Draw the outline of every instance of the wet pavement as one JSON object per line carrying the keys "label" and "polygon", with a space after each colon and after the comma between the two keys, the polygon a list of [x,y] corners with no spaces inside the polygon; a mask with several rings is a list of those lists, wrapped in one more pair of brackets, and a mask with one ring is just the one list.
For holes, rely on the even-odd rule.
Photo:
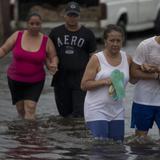
{"label": "wet pavement", "polygon": [[[11,103],[11,99],[7,83],[6,71],[7,67],[11,60],[11,55],[9,55],[0,61],[0,160],[62,160],[66,159],[81,160],[111,160],[159,160],[160,154],[159,150],[160,148],[158,144],[152,143],[145,144],[140,145],[135,143],[133,144],[123,143],[125,144],[118,144],[111,142],[101,142],[93,140],[88,130],[85,128],[83,119],[64,119],[58,116],[58,114],[55,103],[54,98],[53,88],[50,87],[51,77],[47,72],[47,77],[44,89],[39,101],[37,109],[37,120],[34,122],[30,122],[18,119],[15,107]],[[127,88],[126,106],[125,127],[125,134],[127,142],[131,137],[135,130],[130,129],[130,116],[132,99],[134,86],[129,84]],[[150,35],[131,36],[127,43],[127,47],[122,48],[133,57],[135,49],[139,42],[147,37],[152,35],[152,33],[148,34]],[[158,130],[155,125],[154,128],[148,134],[155,139],[159,139]],[[99,51],[102,47],[102,45],[99,45]]]}

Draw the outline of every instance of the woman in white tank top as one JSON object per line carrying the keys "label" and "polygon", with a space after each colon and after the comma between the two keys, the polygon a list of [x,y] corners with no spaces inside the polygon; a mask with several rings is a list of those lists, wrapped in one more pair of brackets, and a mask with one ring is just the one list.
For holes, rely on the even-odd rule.
{"label": "woman in white tank top", "polygon": [[123,141],[124,137],[124,108],[123,99],[118,100],[114,100],[109,94],[109,87],[112,83],[111,76],[112,71],[117,69],[124,74],[124,88],[129,80],[129,68],[132,61],[131,57],[126,55],[125,52],[121,51],[122,44],[123,42],[124,36],[123,32],[121,28],[115,25],[108,25],[104,33],[104,38],[105,46],[104,50],[93,55],[90,60],[86,68],[86,70],[82,79],[81,86],[82,90],[87,90],[86,98],[85,96],[84,111],[85,121],[87,126],[91,131],[94,138],[103,139],[108,139],[119,140]]}

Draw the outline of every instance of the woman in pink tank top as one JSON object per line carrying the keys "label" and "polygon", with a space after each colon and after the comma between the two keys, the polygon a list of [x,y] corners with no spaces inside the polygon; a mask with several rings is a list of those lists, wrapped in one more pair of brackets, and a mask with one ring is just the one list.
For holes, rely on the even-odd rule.
{"label": "woman in pink tank top", "polygon": [[0,49],[0,58],[4,57],[11,50],[13,55],[12,61],[7,71],[8,81],[9,88],[11,93],[13,105],[16,105],[17,111],[20,116],[25,119],[33,120],[35,119],[35,115],[37,103],[43,88],[45,80],[45,73],[44,66],[45,64],[51,74],[55,74],[57,70],[58,58],[57,60],[56,51],[54,45],[47,35],[45,35],[40,32],[41,26],[42,21],[40,15],[36,13],[33,13],[28,16],[27,21],[27,29],[23,31],[17,31],[10,36]]}

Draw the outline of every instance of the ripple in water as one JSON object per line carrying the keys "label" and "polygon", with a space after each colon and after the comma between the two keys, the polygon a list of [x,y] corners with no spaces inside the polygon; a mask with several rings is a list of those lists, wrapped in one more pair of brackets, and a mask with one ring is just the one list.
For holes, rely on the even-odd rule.
{"label": "ripple in water", "polygon": [[70,118],[67,119],[56,116],[50,116],[52,117],[39,118],[34,122],[20,120],[16,120],[12,122],[1,122],[0,127],[0,160],[56,160],[72,159],[75,160],[98,160],[111,160],[109,159],[118,160],[138,160],[143,159],[148,160],[157,160],[160,156],[159,149],[159,144],[155,143],[155,141],[151,139],[150,143],[138,143],[133,136],[126,138],[124,144],[118,144],[112,141],[102,141],[93,139],[84,124],[84,120],[79,118],[74,119]]}

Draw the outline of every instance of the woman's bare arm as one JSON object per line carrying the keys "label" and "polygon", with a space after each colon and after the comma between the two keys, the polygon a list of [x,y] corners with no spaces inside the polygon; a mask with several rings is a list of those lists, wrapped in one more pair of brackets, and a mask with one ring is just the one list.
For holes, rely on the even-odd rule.
{"label": "woman's bare arm", "polygon": [[86,69],[81,82],[81,89],[84,90],[90,90],[95,88],[98,87],[106,85],[110,85],[111,83],[111,82],[110,78],[107,78],[99,80],[95,80],[96,74],[99,72],[100,68],[99,62],[97,57],[94,54],[90,59],[86,67]]}
{"label": "woman's bare arm", "polygon": [[17,37],[18,33],[18,31],[14,33],[6,40],[6,41],[0,48],[0,58],[4,57],[13,47],[16,42]]}
{"label": "woman's bare arm", "polygon": [[131,76],[136,79],[144,79],[142,80],[156,79],[157,77],[157,73],[144,72],[141,68],[141,65],[139,65],[133,62],[131,66]]}

